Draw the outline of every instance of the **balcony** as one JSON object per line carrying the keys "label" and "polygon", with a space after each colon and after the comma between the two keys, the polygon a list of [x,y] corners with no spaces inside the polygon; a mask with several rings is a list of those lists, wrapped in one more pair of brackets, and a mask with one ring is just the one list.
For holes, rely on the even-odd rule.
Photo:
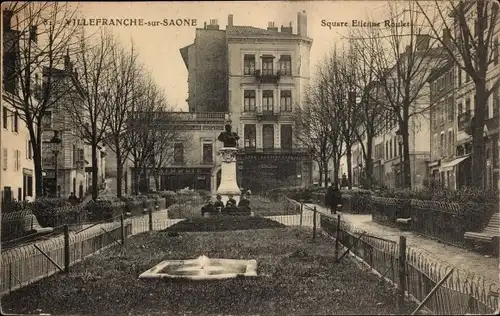
{"label": "balcony", "polygon": [[258,83],[273,83],[277,84],[279,81],[281,77],[280,71],[273,71],[275,70],[269,71],[267,70],[264,72],[260,70],[256,70],[255,73],[255,77]]}
{"label": "balcony", "polygon": [[288,154],[309,154],[310,150],[307,148],[264,148],[248,147],[238,148],[238,153],[270,153],[275,154],[279,153]]}
{"label": "balcony", "polygon": [[469,130],[471,119],[471,110],[467,111],[458,115],[457,119],[458,123],[458,131],[467,131],[468,128]]}
{"label": "balcony", "polygon": [[278,121],[279,117],[279,113],[275,113],[272,111],[257,111],[256,115],[257,119],[259,122],[264,121]]}

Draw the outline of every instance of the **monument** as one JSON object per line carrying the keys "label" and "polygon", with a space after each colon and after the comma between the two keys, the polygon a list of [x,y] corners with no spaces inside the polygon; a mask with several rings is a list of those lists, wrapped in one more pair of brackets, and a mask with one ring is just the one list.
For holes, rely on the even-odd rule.
{"label": "monument", "polygon": [[223,142],[223,147],[219,150],[219,154],[221,157],[221,181],[216,193],[220,195],[225,205],[231,194],[238,204],[241,191],[240,190],[236,180],[236,167],[237,141],[240,139],[236,132],[232,132],[231,120],[227,120],[225,123],[225,131],[218,136],[219,141]]}

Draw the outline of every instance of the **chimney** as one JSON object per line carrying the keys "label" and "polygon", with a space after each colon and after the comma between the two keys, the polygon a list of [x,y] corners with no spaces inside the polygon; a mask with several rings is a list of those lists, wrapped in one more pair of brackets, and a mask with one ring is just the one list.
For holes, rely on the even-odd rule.
{"label": "chimney", "polygon": [[304,9],[302,12],[298,12],[297,17],[297,33],[298,35],[303,37],[307,37],[307,17],[306,12]]}
{"label": "chimney", "polygon": [[267,30],[272,31],[278,31],[278,26],[277,28],[274,24],[274,22],[268,22],[268,25]]}
{"label": "chimney", "polygon": [[233,26],[233,15],[231,14],[229,15],[228,16],[228,26]]}
{"label": "chimney", "polygon": [[450,47],[451,41],[451,37],[450,30],[446,28],[443,31],[443,42],[444,46],[449,47]]}
{"label": "chimney", "polygon": [[290,22],[290,26],[283,26],[282,24],[281,29],[281,33],[290,34],[292,34],[293,30],[292,25],[291,27],[291,23]]}
{"label": "chimney", "polygon": [[10,31],[11,29],[11,22],[13,15],[13,11],[9,10],[3,10],[3,27],[4,31]]}
{"label": "chimney", "polygon": [[427,35],[422,35],[418,34],[416,37],[416,50],[418,51],[425,50],[429,48],[430,37]]}
{"label": "chimney", "polygon": [[216,19],[210,19],[210,21],[209,25],[206,26],[206,29],[215,30],[219,30],[218,20]]}
{"label": "chimney", "polygon": [[29,32],[30,40],[33,41],[35,43],[37,43],[37,26],[31,26],[30,29],[30,34]]}
{"label": "chimney", "polygon": [[65,71],[71,72],[72,70],[72,65],[69,54],[69,49],[68,47],[66,55],[64,57],[64,67]]}

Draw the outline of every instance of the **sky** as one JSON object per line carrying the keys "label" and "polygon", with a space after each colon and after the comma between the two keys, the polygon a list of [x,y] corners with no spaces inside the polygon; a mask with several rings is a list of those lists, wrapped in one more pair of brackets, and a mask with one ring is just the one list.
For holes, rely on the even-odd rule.
{"label": "sky", "polygon": [[[297,12],[306,10],[308,24],[308,34],[313,40],[310,57],[312,68],[327,53],[348,34],[350,27],[328,27],[321,21],[336,22],[348,21],[351,26],[353,20],[367,20],[367,16],[371,16],[371,20],[383,21],[387,13],[387,1],[241,1],[229,2],[200,2],[80,2],[80,16],[90,23],[90,19],[111,19],[120,18],[143,19],[143,21],[162,21],[166,19],[196,19],[198,26],[115,26],[109,27],[124,45],[128,45],[132,39],[139,52],[139,59],[150,71],[157,83],[165,92],[170,103],[178,110],[187,111],[188,86],[187,81],[188,72],[178,49],[193,43],[195,35],[195,27],[203,28],[203,24],[211,19],[217,19],[221,29],[225,29],[229,14],[233,14],[234,25],[244,25],[262,28],[267,28],[268,22],[273,21],[276,26],[287,25],[292,22],[293,30],[296,34]],[[90,31],[97,30],[97,26],[86,26]]]}

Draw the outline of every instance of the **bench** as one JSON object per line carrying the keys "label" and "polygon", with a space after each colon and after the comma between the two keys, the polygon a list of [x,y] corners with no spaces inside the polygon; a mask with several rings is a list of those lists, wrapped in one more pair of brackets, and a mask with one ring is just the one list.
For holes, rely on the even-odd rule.
{"label": "bench", "polygon": [[492,216],[489,221],[487,226],[483,230],[479,232],[466,232],[464,235],[464,239],[467,241],[472,242],[472,244],[477,244],[488,247],[493,253],[498,254],[498,242],[500,235],[500,213],[496,212]]}
{"label": "bench", "polygon": [[406,230],[410,229],[411,223],[411,218],[397,218],[396,221],[396,223],[401,229]]}
{"label": "bench", "polygon": [[23,238],[27,236],[32,236],[41,234],[45,234],[53,232],[53,227],[42,227],[39,223],[35,215],[30,211],[16,211],[18,212],[13,212],[2,214],[2,236],[6,237],[6,241],[12,238],[17,239],[22,237]]}
{"label": "bench", "polygon": [[39,223],[35,215],[34,214],[30,214],[24,218],[25,222],[25,225],[29,225],[30,226],[25,226],[25,231],[32,233],[43,234],[54,232],[52,227],[42,227]]}

